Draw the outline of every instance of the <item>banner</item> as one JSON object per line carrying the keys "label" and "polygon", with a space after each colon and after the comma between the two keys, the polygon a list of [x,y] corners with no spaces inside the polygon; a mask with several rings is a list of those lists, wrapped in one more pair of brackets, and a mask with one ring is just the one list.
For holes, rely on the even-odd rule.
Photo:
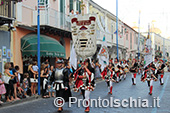
{"label": "banner", "polygon": [[99,64],[101,64],[101,71],[103,71],[106,66],[109,65],[109,56],[108,52],[107,43],[105,40],[105,36],[103,39],[103,42],[100,50],[97,57],[99,60]]}
{"label": "banner", "polygon": [[144,67],[148,66],[152,61],[152,51],[151,44],[151,40],[149,37],[146,41],[146,43],[144,49],[144,54],[145,54],[144,58],[145,66]]}
{"label": "banner", "polygon": [[72,16],[71,19],[71,25],[72,35],[73,43],[75,47],[74,46],[77,55],[81,57],[82,59],[86,59],[85,58],[93,56],[95,53],[97,48],[96,43],[96,15],[92,14],[87,14],[83,16],[81,15],[76,16],[78,17]]}
{"label": "banner", "polygon": [[74,48],[74,44],[73,43],[70,55],[70,65],[73,66],[73,67],[76,71],[77,67],[77,56]]}

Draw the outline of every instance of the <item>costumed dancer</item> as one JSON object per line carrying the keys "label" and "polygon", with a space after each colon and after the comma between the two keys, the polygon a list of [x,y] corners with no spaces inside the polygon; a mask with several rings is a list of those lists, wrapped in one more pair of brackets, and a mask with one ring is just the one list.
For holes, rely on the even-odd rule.
{"label": "costumed dancer", "polygon": [[163,79],[164,73],[165,64],[164,64],[163,60],[160,60],[160,64],[157,71],[157,74],[160,75],[160,85],[163,85],[164,83]]}
{"label": "costumed dancer", "polygon": [[160,64],[158,58],[159,57],[155,57],[154,62],[153,63],[156,69],[155,72],[156,72],[155,77],[159,78],[158,77],[158,73],[159,75],[158,69]]}
{"label": "costumed dancer", "polygon": [[126,61],[127,60],[123,60],[122,69],[123,67],[123,76],[125,81],[126,77],[127,72],[129,72],[129,67]]}
{"label": "costumed dancer", "polygon": [[142,81],[144,82],[146,79],[148,84],[149,90],[149,95],[152,95],[153,87],[153,82],[154,80],[157,81],[157,79],[154,75],[156,72],[156,68],[152,62],[151,64],[149,64],[146,68],[145,66],[144,73],[144,79]]}
{"label": "costumed dancer", "polygon": [[[90,105],[89,101],[90,103],[90,95],[91,91],[94,91],[96,83],[95,85],[94,71],[94,68],[91,67],[90,60],[88,59],[85,60],[84,71],[83,76],[86,76],[85,90],[85,94],[86,104],[88,105]],[[90,110],[89,106],[87,108],[86,106],[85,112],[89,112]]]}
{"label": "costumed dancer", "polygon": [[87,76],[83,76],[84,71],[83,66],[82,64],[82,66],[78,68],[74,74],[74,87],[73,87],[75,92],[79,92],[79,88],[81,91],[82,96],[83,94],[83,99],[85,99],[85,94],[84,96],[85,92],[85,86],[83,82],[83,78],[84,78]]}
{"label": "costumed dancer", "polygon": [[121,59],[119,62],[119,71],[120,69],[119,77],[120,77],[119,81],[121,81],[123,77],[124,74],[123,69],[123,61]]}
{"label": "costumed dancer", "polygon": [[[55,63],[57,63],[57,67],[55,73],[53,74],[52,75],[50,80],[53,82],[54,82],[54,87],[52,88],[56,90],[56,97],[62,97],[65,101],[66,102],[70,101],[69,100],[69,97],[71,97],[71,93],[69,85],[69,79],[68,70],[65,68],[63,68],[63,62],[64,64],[63,60],[57,59],[59,60]],[[62,109],[64,108],[60,107],[58,108],[58,112],[60,112],[64,110]],[[61,105],[63,102],[64,101],[58,101],[58,105]]]}
{"label": "costumed dancer", "polygon": [[142,58],[139,64],[139,74],[142,74],[144,70],[144,58]]}
{"label": "costumed dancer", "polygon": [[120,65],[120,63],[119,63],[117,58],[115,58],[114,63],[114,68],[116,76],[116,81],[118,84],[119,80],[119,76],[120,70],[119,71]]}
{"label": "costumed dancer", "polygon": [[132,85],[136,85],[136,78],[137,72],[138,64],[135,58],[134,58],[132,62],[132,68],[131,66],[130,71],[132,74]]}
{"label": "costumed dancer", "polygon": [[108,94],[111,94],[112,96],[112,87],[113,89],[112,83],[117,81],[114,80],[115,75],[114,68],[112,62],[109,61],[109,66],[105,67],[105,68],[101,74],[103,79],[105,79],[106,82],[108,87]]}

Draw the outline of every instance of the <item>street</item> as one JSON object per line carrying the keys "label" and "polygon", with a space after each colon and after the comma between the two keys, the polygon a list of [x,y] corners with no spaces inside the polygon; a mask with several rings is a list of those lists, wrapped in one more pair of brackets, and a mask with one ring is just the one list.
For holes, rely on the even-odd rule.
{"label": "street", "polygon": [[[120,99],[120,100],[124,99],[128,99],[131,97],[134,99],[138,99],[136,98],[141,97],[141,99],[148,99],[150,106],[152,103],[152,98],[155,97],[159,97],[160,101],[160,108],[128,108],[130,107],[125,108],[121,107],[117,108],[109,108],[111,107],[103,108],[90,108],[90,113],[170,113],[170,106],[169,108],[170,102],[169,100],[170,94],[169,92],[170,90],[169,73],[165,73],[164,80],[164,84],[162,87],[159,83],[159,81],[153,83],[153,92],[152,96],[148,95],[149,90],[146,82],[144,82],[144,83],[140,81],[140,75],[137,75],[137,84],[136,86],[132,86],[131,81],[131,76],[132,75],[128,74],[126,80],[124,80],[119,83],[113,83],[113,95],[109,95],[107,93],[107,89],[106,84],[104,81],[100,81],[97,83],[95,91],[92,92],[90,98],[93,99],[100,97],[103,99],[109,99],[110,97],[111,96],[115,99]],[[57,113],[57,109],[53,104],[53,102],[54,98],[44,99],[41,98],[36,100],[10,106],[0,108],[0,113]],[[84,113],[84,109],[83,107],[77,108],[77,104],[73,104],[71,108],[69,108],[67,104],[65,104],[63,109],[65,110],[61,113]],[[76,96],[78,98],[82,98],[79,91],[79,93],[72,92],[72,96]]]}

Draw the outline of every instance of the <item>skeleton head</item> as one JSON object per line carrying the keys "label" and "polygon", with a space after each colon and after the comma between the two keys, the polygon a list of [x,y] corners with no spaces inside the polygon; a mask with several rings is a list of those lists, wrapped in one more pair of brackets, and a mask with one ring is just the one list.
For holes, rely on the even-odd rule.
{"label": "skeleton head", "polygon": [[87,14],[89,15],[83,15],[85,16],[79,15],[76,17],[72,17],[71,20],[71,25],[72,33],[73,43],[75,47],[74,46],[77,55],[83,58],[88,57],[90,57],[94,55],[96,51],[96,21],[96,17],[95,15],[91,15]]}

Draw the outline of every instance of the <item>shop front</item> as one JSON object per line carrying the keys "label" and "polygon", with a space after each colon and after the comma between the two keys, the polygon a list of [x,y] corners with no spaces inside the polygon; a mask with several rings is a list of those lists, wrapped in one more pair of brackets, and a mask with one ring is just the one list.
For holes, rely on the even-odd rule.
{"label": "shop front", "polygon": [[11,32],[7,31],[0,30],[0,72],[3,73],[4,69],[4,65],[6,62],[10,62],[11,55],[10,46],[11,37],[10,39],[10,33]]}
{"label": "shop front", "polygon": [[[51,65],[55,66],[56,65],[55,61],[56,63],[57,58],[64,58],[66,57],[65,48],[56,40],[48,36],[44,35],[40,35],[40,49],[41,63],[42,63],[48,59],[48,60],[50,64]],[[28,64],[33,61],[37,61],[37,35],[35,34],[29,34],[27,35],[22,38],[21,39],[21,50],[23,62],[23,72],[26,72],[27,70]]]}

